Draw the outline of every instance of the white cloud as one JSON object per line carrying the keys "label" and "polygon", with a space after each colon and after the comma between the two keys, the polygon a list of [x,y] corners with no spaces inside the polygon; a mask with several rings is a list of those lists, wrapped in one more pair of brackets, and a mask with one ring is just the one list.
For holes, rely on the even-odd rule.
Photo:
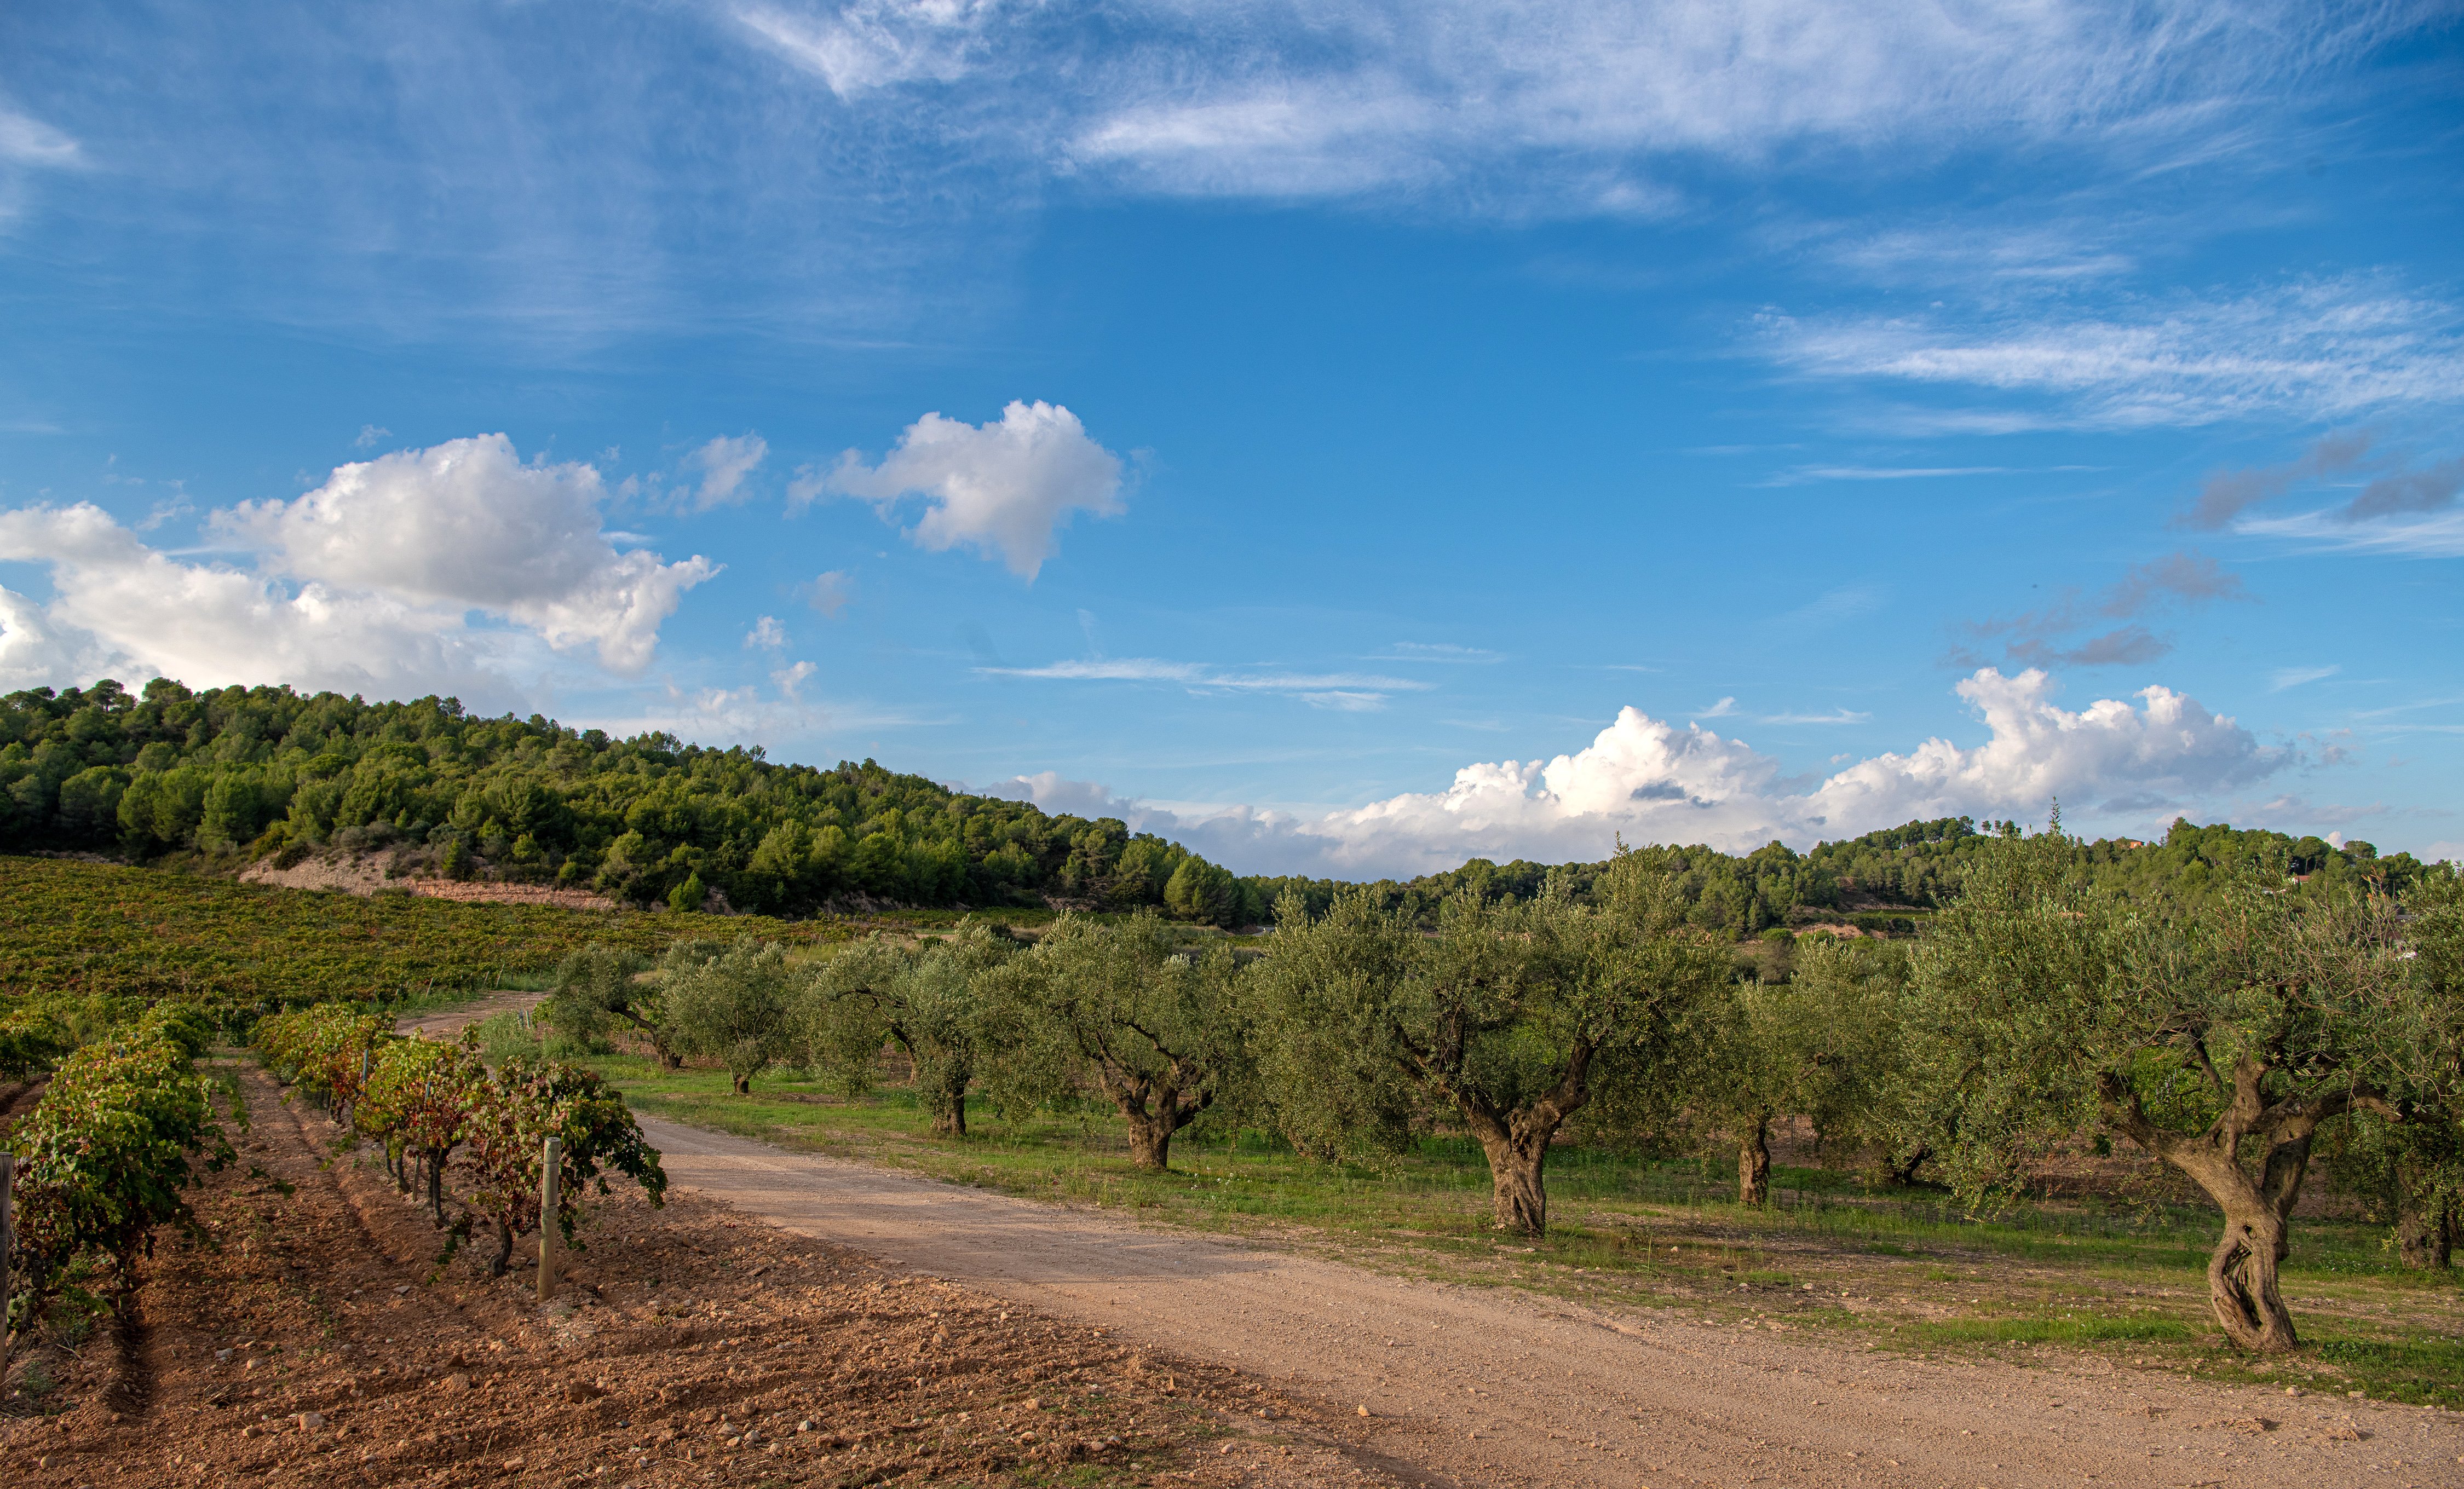
{"label": "white cloud", "polygon": [[852,99],[884,87],[918,80],[948,82],[961,77],[980,55],[980,37],[1001,7],[984,0],[856,0],[826,15],[807,17],[771,5],[744,5],[732,10],[733,18],[761,43],[825,81],[841,99]]}
{"label": "white cloud", "polygon": [[1494,650],[1451,644],[1431,644],[1400,642],[1392,645],[1388,653],[1371,658],[1375,660],[1423,662],[1472,665],[1488,665],[1504,661],[1504,654]]}
{"label": "white cloud", "polygon": [[987,675],[1046,680],[1176,683],[1192,692],[1267,693],[1297,697],[1317,707],[1353,712],[1382,708],[1391,692],[1428,690],[1433,685],[1419,680],[1364,673],[1302,673],[1282,671],[1227,669],[1211,665],[1146,658],[1067,660],[1036,668],[979,667],[976,671]]}
{"label": "white cloud", "polygon": [[115,673],[126,681],[162,673],[197,685],[282,682],[349,690],[435,687],[458,692],[485,687],[500,657],[495,639],[471,633],[453,612],[387,596],[307,582],[292,592],[267,578],[227,567],[182,563],[147,547],[100,509],[80,503],[67,508],[37,507],[0,513],[0,559],[49,562],[55,598],[37,617],[18,596],[6,655],[12,682],[61,684]]}
{"label": "white cloud", "polygon": [[681,464],[685,470],[701,471],[700,480],[685,502],[692,510],[704,511],[744,498],[744,479],[764,461],[769,447],[759,434],[750,433],[738,437],[717,436],[687,455]]}
{"label": "white cloud", "polygon": [[1774,314],[1761,318],[1772,356],[1803,375],[1980,388],[2037,400],[2026,409],[1974,414],[2008,428],[2196,427],[2229,420],[2291,417],[2310,422],[2346,419],[2391,406],[2453,404],[2464,386],[2464,311],[2374,276],[2349,275],[2255,289],[2243,294],[2136,302],[2104,317],[2079,318],[2059,302],[2033,302],[1969,323],[1954,315],[1800,320]]}
{"label": "white cloud", "polygon": [[1405,876],[1453,866],[1471,857],[1556,861],[1605,859],[1619,834],[1629,843],[1701,843],[1737,852],[1778,838],[1801,847],[1918,819],[2006,815],[2037,821],[2058,798],[2070,822],[2150,826],[2183,808],[2259,781],[2293,762],[2292,752],[2265,747],[2234,721],[2162,686],[2068,712],[2052,701],[2053,680],[2038,670],[2009,677],[1987,668],[1955,689],[1985,724],[1987,739],[1965,749],[1938,736],[1907,752],[1878,755],[1822,777],[1789,778],[1776,759],[1695,724],[1682,728],[1627,708],[1584,749],[1552,759],[1468,764],[1442,792],[1410,794],[1313,817],[1233,807],[1215,813],[1153,809],[1050,777],[1020,777],[994,791],[1049,802],[1099,799],[1110,814],[1174,836],[1243,871]]}
{"label": "white cloud", "polygon": [[1011,571],[1031,581],[1054,550],[1057,529],[1078,511],[1109,516],[1120,513],[1121,461],[1087,434],[1079,419],[1066,407],[1040,402],[1010,402],[1001,421],[978,427],[929,412],[904,431],[898,445],[876,468],[849,449],[826,474],[805,468],[791,490],[791,498],[807,500],[827,493],[873,501],[887,518],[899,499],[923,496],[928,511],[907,536],[923,547],[940,552],[960,544],[1003,560]]}
{"label": "white cloud", "polygon": [[[742,5],[728,12],[743,36],[853,104],[888,89],[883,109],[936,99],[953,137],[982,139],[994,131],[1065,170],[1110,174],[1137,188],[1188,195],[1334,196],[1446,186],[1487,208],[1623,213],[1665,210],[1680,195],[1653,179],[1651,163],[1673,156],[1760,163],[1791,147],[1964,146],[1983,137],[2027,142],[2083,137],[2141,150],[2157,139],[2221,134],[2270,83],[2355,53],[2427,18],[2402,10],[2332,17],[2291,3],[2185,0],[2146,7],[2017,0],[1890,8],[1846,0],[1672,0],[1642,6],[1555,0],[1356,0],[1297,9],[1285,0],[1153,1],[1110,7],[1094,27],[1039,6],[984,0],[860,0],[832,6]],[[2044,254],[2022,242],[2006,254],[2029,263]]]}
{"label": "white cloud", "polygon": [[759,618],[744,639],[744,646],[775,649],[783,646],[788,639],[785,629],[776,618],[765,615]]}
{"label": "white cloud", "polygon": [[799,697],[802,687],[817,670],[816,665],[807,660],[797,662],[786,668],[771,673],[772,680],[783,695],[792,700]]}
{"label": "white cloud", "polygon": [[2315,552],[2380,553],[2417,558],[2464,558],[2464,507],[2453,507],[2420,515],[2354,520],[2344,508],[2292,514],[2281,516],[2244,518],[2233,529],[2243,535],[2281,538]]}
{"label": "white cloud", "polygon": [[461,439],[338,467],[324,485],[296,500],[242,504],[215,516],[216,528],[263,551],[270,568],[296,578],[432,604],[456,604],[498,614],[536,630],[558,649],[594,646],[604,665],[635,673],[648,664],[661,624],[687,591],[718,571],[700,556],[670,565],[647,551],[617,552],[601,523],[604,483],[588,464],[524,465],[504,434]]}
{"label": "white cloud", "polygon": [[0,558],[50,564],[55,597],[36,623],[21,617],[14,629],[50,636],[51,665],[89,678],[98,660],[130,675],[162,672],[194,683],[283,681],[343,688],[471,687],[496,673],[531,645],[521,634],[473,626],[471,611],[510,623],[560,650],[585,648],[615,672],[639,672],[684,592],[717,571],[700,557],[671,565],[648,551],[617,552],[600,526],[601,479],[588,465],[523,465],[505,437],[492,434],[338,467],[324,484],[300,498],[243,504],[211,515],[209,527],[259,555],[260,571],[181,560],[150,547],[101,509],[88,504],[0,511]]}
{"label": "white cloud", "polygon": [[83,164],[83,154],[77,142],[60,130],[22,113],[0,104],[0,163],[17,165],[67,168]]}
{"label": "white cloud", "polygon": [[353,442],[355,448],[363,449],[372,449],[384,439],[391,435],[392,431],[388,428],[371,423],[364,424]]}
{"label": "white cloud", "polygon": [[2335,665],[2277,668],[2270,674],[2270,691],[2281,691],[2333,676],[2341,671],[2341,667]]}

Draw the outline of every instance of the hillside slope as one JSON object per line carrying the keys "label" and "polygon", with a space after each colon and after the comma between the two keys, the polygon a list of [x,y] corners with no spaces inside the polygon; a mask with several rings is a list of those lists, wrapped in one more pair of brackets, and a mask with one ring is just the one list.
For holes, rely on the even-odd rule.
{"label": "hillside slope", "polygon": [[[0,852],[92,851],[143,860],[188,859],[226,872],[253,863],[286,868],[310,854],[384,855],[392,873],[585,889],[620,904],[722,908],[798,917],[850,899],[926,906],[1076,904],[1122,910],[1147,905],[1224,926],[1264,922],[1287,891],[1319,909],[1344,887],[1332,881],[1238,877],[1174,843],[1113,820],[1047,815],[1029,803],[967,794],[867,761],[825,768],[770,762],[759,748],[704,749],[657,733],[620,740],[542,718],[475,717],[451,697],[388,703],[268,687],[196,690],[158,678],[135,694],[107,680],[83,690],[32,690],[0,697]],[[1798,853],[1777,843],[1740,856],[1700,846],[1645,848],[1680,880],[1702,926],[1744,937],[1770,927],[1859,918],[1887,930],[1942,902],[1982,843],[2015,826],[1952,818],[1910,824]],[[2381,860],[2368,844],[2178,822],[2162,844],[2106,842],[2079,845],[2082,870],[2136,892],[2199,892],[2252,863],[2276,860],[2299,876],[2370,877],[2396,887],[2420,866],[2403,855]],[[1473,862],[1452,872],[1372,887],[1389,903],[1427,909],[1455,892],[1534,894],[1551,880],[1579,895],[1601,865]]]}

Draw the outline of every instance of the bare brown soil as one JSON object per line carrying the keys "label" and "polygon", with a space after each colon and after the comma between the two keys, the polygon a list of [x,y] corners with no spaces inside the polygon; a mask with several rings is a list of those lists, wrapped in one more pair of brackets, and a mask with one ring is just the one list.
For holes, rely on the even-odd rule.
{"label": "bare brown soil", "polygon": [[282,868],[273,859],[260,860],[238,872],[242,882],[292,888],[346,892],[366,896],[383,889],[403,890],[420,896],[466,902],[532,904],[577,909],[614,910],[619,908],[610,898],[591,891],[549,885],[482,880],[454,880],[391,873],[391,853],[313,856]]}
{"label": "bare brown soil", "polygon": [[629,1190],[599,1201],[554,1301],[539,1303],[530,1275],[490,1280],[473,1245],[440,1262],[445,1239],[375,1167],[330,1155],[334,1125],[287,1104],[260,1072],[240,1066],[253,1122],[236,1166],[209,1180],[194,1199],[208,1240],[162,1235],[129,1322],[51,1339],[20,1362],[0,1410],[0,1481],[14,1486],[507,1484],[1245,1484],[1390,1483],[1361,1424],[1224,1369],[1130,1343],[1119,1334],[742,1218],[722,1201],[683,1194],[657,1211]]}
{"label": "bare brown soil", "polygon": [[1892,1301],[1757,1289],[1752,1316],[1733,1318],[1387,1276],[1304,1251],[1140,1225],[1115,1215],[1022,1200],[645,1118],[676,1181],[809,1236],[825,1237],[1187,1357],[1215,1362],[1310,1398],[1359,1404],[1383,1452],[1441,1482],[1488,1486],[1885,1486],[2229,1485],[2236,1489],[2307,1489],[2337,1484],[2445,1485],[2464,1482],[2464,1416],[2302,1390],[2213,1384],[2049,1348],[2030,1362],[1903,1356],[1807,1331],[1796,1311],[1832,1305],[1859,1312]]}

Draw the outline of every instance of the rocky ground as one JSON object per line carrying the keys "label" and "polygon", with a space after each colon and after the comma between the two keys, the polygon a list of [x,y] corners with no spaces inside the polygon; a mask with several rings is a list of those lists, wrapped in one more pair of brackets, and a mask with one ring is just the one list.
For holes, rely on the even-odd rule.
{"label": "rocky ground", "polygon": [[235,1167],[210,1179],[194,1198],[206,1240],[163,1235],[129,1321],[54,1334],[16,1361],[0,1412],[0,1480],[15,1486],[289,1484],[1255,1484],[1396,1483],[1375,1446],[1379,1424],[1218,1368],[1125,1343],[1112,1332],[747,1220],[715,1199],[682,1194],[658,1211],[630,1191],[599,1201],[554,1302],[540,1305],[530,1275],[489,1279],[480,1244],[441,1260],[446,1239],[376,1167],[330,1152],[337,1129],[319,1113],[290,1106],[253,1066],[237,1065],[253,1120]]}

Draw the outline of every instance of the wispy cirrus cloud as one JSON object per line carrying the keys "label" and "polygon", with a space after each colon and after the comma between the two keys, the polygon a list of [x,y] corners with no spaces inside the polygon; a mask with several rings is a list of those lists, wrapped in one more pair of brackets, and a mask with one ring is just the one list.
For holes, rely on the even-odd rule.
{"label": "wispy cirrus cloud", "polygon": [[2343,669],[2336,665],[2277,668],[2269,674],[2269,690],[2273,692],[2282,691],[2334,676]]}
{"label": "wispy cirrus cloud", "polygon": [[1266,694],[1289,696],[1320,708],[1353,712],[1381,709],[1392,692],[1428,690],[1434,686],[1424,681],[1378,674],[1341,672],[1319,673],[1226,668],[1216,665],[1148,658],[1099,658],[1063,661],[1031,668],[986,666],[974,669],[981,675],[1045,680],[1177,684],[1195,693]]}
{"label": "wispy cirrus cloud", "polygon": [[[2177,526],[2212,530],[2230,526],[2240,533],[2290,539],[2312,548],[2446,557],[2464,551],[2464,514],[2457,505],[2464,493],[2464,456],[2415,465],[2405,452],[2385,449],[2375,430],[2363,429],[2325,435],[2290,460],[2268,466],[2217,470],[2204,480],[2194,503],[2175,519]],[[2365,477],[2355,493],[2336,504],[2271,516],[2251,515],[2254,508],[2304,487],[2349,490],[2355,477]]]}
{"label": "wispy cirrus cloud", "polygon": [[1505,654],[1495,650],[1443,643],[1432,644],[1398,642],[1391,645],[1386,653],[1370,655],[1369,660],[1441,663],[1458,665],[1489,665],[1503,661]]}
{"label": "wispy cirrus cloud", "polygon": [[1798,318],[1770,312],[1759,318],[1766,352],[1785,367],[1809,378],[1962,389],[2013,399],[2010,407],[1962,410],[1980,432],[2059,427],[2118,429],[2205,426],[2231,420],[2289,417],[2305,422],[2341,422],[2392,407],[2439,406],[2464,400],[2464,309],[2374,274],[2352,274],[2257,287],[2239,294],[2131,298],[2101,314],[2081,315],[2067,299],[2033,300],[1970,314]]}
{"label": "wispy cirrus cloud", "polygon": [[[982,304],[1055,183],[1080,193],[1357,202],[1492,221],[1689,212],[1740,176],[1928,168],[1953,151],[2080,151],[2121,160],[2255,148],[2290,83],[2324,90],[2338,67],[2447,14],[2436,3],[2321,8],[2287,0],[1965,0],[1956,6],[1876,7],[1859,0],[1336,0],[1305,8],[1283,0],[1135,0],[1088,9],[1002,0],[705,0],[627,8],[579,50],[561,11],[454,3],[268,11],[268,24],[235,27],[216,10],[36,9],[11,37],[27,57],[99,59],[85,68],[29,65],[0,115],[0,178],[107,163],[108,192],[11,192],[64,217],[223,240],[256,267],[232,302],[287,318],[377,324],[405,339],[455,337],[485,323],[551,343],[762,315],[807,329],[911,323],[916,307]],[[2094,253],[2063,259],[2015,235],[1989,256],[2002,274],[2073,282],[2109,268]],[[1856,250],[1876,264],[1910,252],[1881,234]]]}
{"label": "wispy cirrus cloud", "polygon": [[2002,474],[2013,473],[2013,468],[1993,466],[1934,467],[1881,467],[1840,465],[1799,466],[1771,475],[1756,485],[1772,488],[1829,482],[1888,481]]}

